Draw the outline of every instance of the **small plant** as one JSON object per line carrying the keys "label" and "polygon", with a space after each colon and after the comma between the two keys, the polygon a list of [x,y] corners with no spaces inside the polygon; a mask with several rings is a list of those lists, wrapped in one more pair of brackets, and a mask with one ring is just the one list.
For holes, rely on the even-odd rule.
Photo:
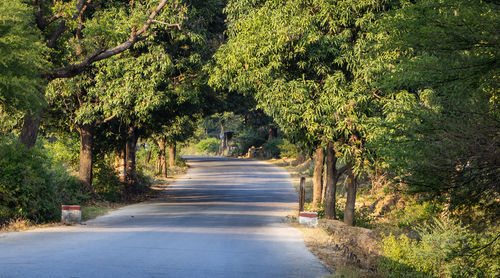
{"label": "small plant", "polygon": [[202,140],[198,143],[196,145],[197,151],[201,153],[212,154],[218,153],[220,142],[218,139],[214,138],[208,138]]}
{"label": "small plant", "polygon": [[281,157],[280,156],[281,151],[280,146],[283,142],[283,140],[279,138],[275,138],[268,141],[263,144],[263,149],[267,155],[267,156],[275,158]]}
{"label": "small plant", "polygon": [[384,257],[379,261],[379,270],[388,277],[496,277],[500,268],[498,257],[500,250],[500,245],[497,234],[493,233],[476,234],[469,231],[467,227],[461,226],[459,222],[447,219],[443,220],[434,219],[432,222],[416,228],[419,239],[412,239],[403,234],[398,237],[391,234],[384,238],[381,245]]}

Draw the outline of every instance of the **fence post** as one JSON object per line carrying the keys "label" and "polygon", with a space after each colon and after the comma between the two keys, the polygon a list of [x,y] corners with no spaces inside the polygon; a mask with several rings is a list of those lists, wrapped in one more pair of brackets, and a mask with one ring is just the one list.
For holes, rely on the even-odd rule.
{"label": "fence post", "polygon": [[302,211],[304,210],[305,196],[305,176],[302,176],[300,180],[299,195],[299,215],[301,210]]}

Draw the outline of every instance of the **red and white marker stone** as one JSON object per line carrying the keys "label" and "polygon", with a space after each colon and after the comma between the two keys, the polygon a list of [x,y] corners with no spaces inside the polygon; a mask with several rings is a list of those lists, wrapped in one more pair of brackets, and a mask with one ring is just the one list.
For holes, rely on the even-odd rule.
{"label": "red and white marker stone", "polygon": [[316,212],[305,212],[301,211],[299,214],[299,224],[306,225],[310,226],[315,227],[318,225],[318,213]]}
{"label": "red and white marker stone", "polygon": [[81,222],[81,206],[75,205],[62,205],[62,207],[61,222],[65,224],[77,224]]}

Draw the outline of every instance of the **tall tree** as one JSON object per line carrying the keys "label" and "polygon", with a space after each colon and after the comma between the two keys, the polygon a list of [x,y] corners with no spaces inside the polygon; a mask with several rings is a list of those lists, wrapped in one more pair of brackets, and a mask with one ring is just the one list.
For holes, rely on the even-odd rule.
{"label": "tall tree", "polygon": [[[227,43],[221,47],[216,55],[218,66],[214,68],[210,84],[254,95],[258,102],[265,112],[272,116],[281,129],[297,141],[301,141],[315,147],[325,146],[333,142],[335,150],[344,163],[352,166],[355,174],[359,174],[365,165],[364,157],[366,150],[363,145],[365,126],[365,120],[371,109],[371,102],[375,97],[367,92],[368,88],[360,77],[362,68],[359,61],[365,41],[366,30],[385,1],[371,0],[316,1],[297,0],[288,2],[272,1],[229,1],[226,11],[229,19]],[[354,209],[353,199],[349,197],[347,209]]]}
{"label": "tall tree", "polygon": [[[58,78],[67,78],[79,75],[95,62],[106,59],[129,49],[137,43],[146,39],[155,33],[150,26],[159,24],[164,28],[180,28],[180,21],[182,21],[185,7],[176,3],[171,3],[167,0],[154,1],[150,0],[124,2],[75,0],[69,2],[61,0],[51,1],[37,0],[31,2],[34,7],[37,28],[44,34],[43,40],[48,48],[54,49],[50,59],[55,68],[39,73],[48,81]],[[41,109],[28,113],[24,116],[24,124],[19,139],[24,144],[29,147],[33,146],[36,140],[40,123]]]}
{"label": "tall tree", "polygon": [[44,83],[39,73],[49,65],[46,56],[49,50],[41,42],[42,33],[33,27],[35,19],[31,9],[24,1],[18,0],[0,0],[0,7],[0,109],[8,113],[13,113],[16,111],[31,111],[39,109],[45,103],[43,97],[38,92],[44,88]]}
{"label": "tall tree", "polygon": [[373,145],[395,179],[409,186],[410,191],[433,199],[449,201],[451,210],[479,206],[488,212],[491,219],[497,212],[500,189],[500,149],[499,54],[500,6],[493,1],[467,0],[463,1],[455,0],[446,1],[427,0],[406,3],[382,18],[374,27],[372,37],[377,39],[365,68],[370,69],[368,75],[374,85],[378,87],[377,93],[383,104],[383,116],[374,120]]}

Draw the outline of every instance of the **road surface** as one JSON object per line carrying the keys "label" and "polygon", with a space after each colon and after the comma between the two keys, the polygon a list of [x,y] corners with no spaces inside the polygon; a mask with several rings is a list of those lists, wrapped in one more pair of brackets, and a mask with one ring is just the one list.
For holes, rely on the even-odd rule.
{"label": "road surface", "polygon": [[190,157],[188,161],[191,167],[187,174],[169,187],[165,198],[122,208],[80,225],[39,229],[25,232],[0,234],[0,277],[90,277],[274,277],[322,277],[329,274],[326,268],[305,247],[300,232],[283,222],[283,217],[296,207],[297,197],[292,188],[288,174],[278,167],[263,162],[222,158]]}

